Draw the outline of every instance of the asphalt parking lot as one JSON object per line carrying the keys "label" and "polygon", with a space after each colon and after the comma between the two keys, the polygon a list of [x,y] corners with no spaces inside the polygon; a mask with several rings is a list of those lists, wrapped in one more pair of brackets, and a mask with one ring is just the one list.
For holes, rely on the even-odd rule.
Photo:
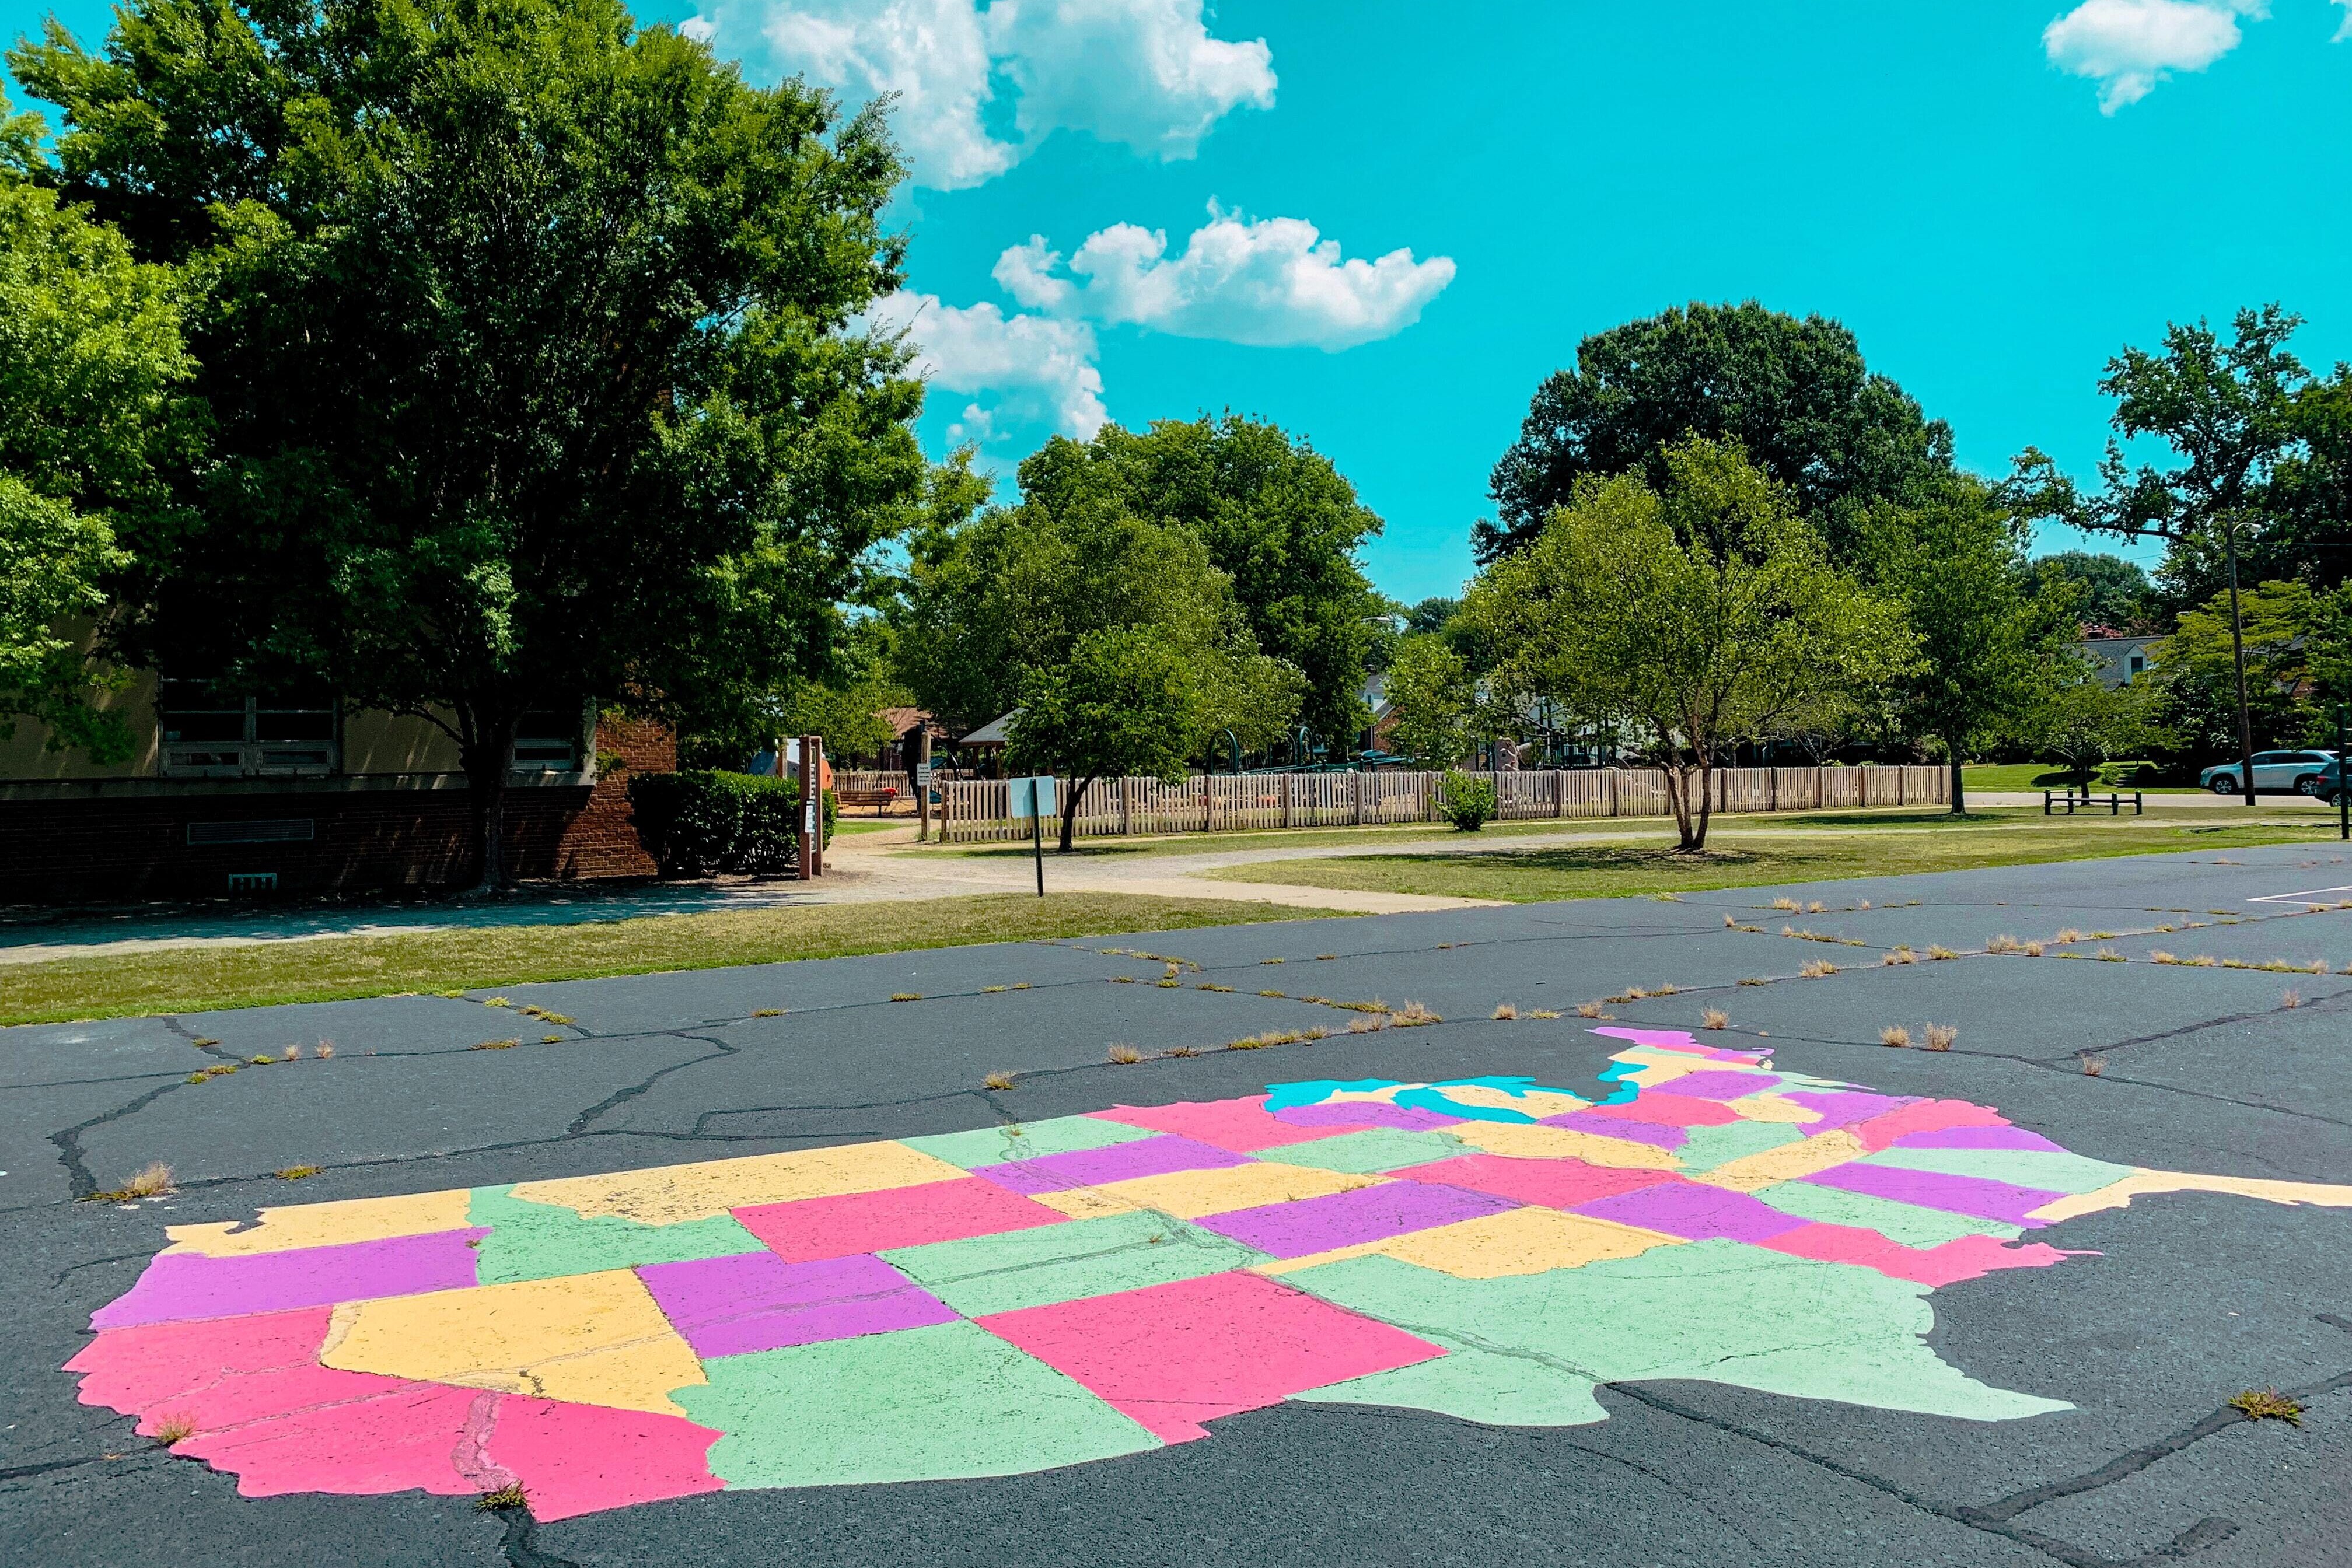
{"label": "asphalt parking lot", "polygon": [[[569,1178],[1260,1094],[1270,1083],[1518,1077],[1588,1097],[1630,1030],[1665,1030],[1884,1096],[1985,1106],[2041,1141],[2108,1166],[2271,1182],[2352,1183],[2352,858],[2332,845],[2279,847],[1643,899],[1381,915],[529,986],[461,998],[420,997],[0,1030],[0,1259],[19,1284],[0,1299],[9,1345],[0,1422],[0,1557],[21,1563],[2317,1563],[2352,1560],[2352,1208],[2200,1190],[2141,1197],[2031,1232],[2067,1257],[1923,1289],[1925,1350],[1972,1385],[2028,1398],[2038,1413],[1982,1419],[1776,1391],[1740,1373],[1594,1378],[1602,1420],[1513,1426],[1398,1405],[1286,1399],[1215,1419],[1205,1438],[1012,1475],[714,1490],[543,1521],[459,1494],[239,1496],[235,1476],[165,1451],[59,1370],[90,1343],[90,1315],[132,1290],[175,1226],[250,1221],[257,1209]],[[1444,1021],[1229,1051],[1244,1036],[1347,1026],[1370,999],[1420,1003]],[[173,1166],[177,1191],[132,1204],[83,1201],[153,1160]],[[1781,1298],[1752,1306],[1780,1348],[1808,1338],[1812,1308]],[[2294,1395],[2302,1421],[2242,1419],[2231,1398],[2261,1388]],[[1930,1023],[1953,1031],[1948,1051],[1920,1049]]]}

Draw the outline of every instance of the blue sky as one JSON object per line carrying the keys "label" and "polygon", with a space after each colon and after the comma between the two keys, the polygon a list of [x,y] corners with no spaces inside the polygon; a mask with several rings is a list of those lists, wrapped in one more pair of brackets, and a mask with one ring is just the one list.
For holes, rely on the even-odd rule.
{"label": "blue sky", "polygon": [[[2351,0],[1979,0],[1966,6],[1809,4],[1412,5],[1128,0],[673,0],[655,16],[688,23],[760,80],[797,69],[858,97],[892,86],[919,174],[896,214],[913,236],[908,294],[883,312],[912,324],[934,382],[923,434],[936,452],[970,438],[1003,476],[1049,433],[1230,408],[1275,420],[1332,456],[1389,527],[1366,552],[1376,582],[1403,600],[1454,591],[1471,568],[1465,535],[1535,386],[1589,332],[1686,300],[1744,300],[1843,319],[1872,362],[1955,427],[1962,463],[1990,474],[2031,443],[2087,478],[2105,436],[2099,369],[2123,343],[2154,343],[2167,323],[2275,299],[2309,318],[2295,347],[2314,367],[2352,358],[2352,172],[2339,132],[2352,82]],[[106,8],[73,0],[58,12],[93,43]],[[47,8],[4,0],[0,20],[13,37]]]}

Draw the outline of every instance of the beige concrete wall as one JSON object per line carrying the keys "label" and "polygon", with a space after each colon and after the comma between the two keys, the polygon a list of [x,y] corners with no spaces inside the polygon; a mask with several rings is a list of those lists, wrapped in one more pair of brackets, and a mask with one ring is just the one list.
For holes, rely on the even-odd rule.
{"label": "beige concrete wall", "polygon": [[461,771],[462,763],[457,743],[446,733],[424,718],[371,711],[347,712],[342,724],[343,746],[341,772],[352,775]]}
{"label": "beige concrete wall", "polygon": [[96,693],[96,706],[125,715],[134,745],[131,757],[120,764],[100,765],[80,749],[48,750],[49,727],[21,716],[15,720],[15,735],[0,741],[0,780],[99,779],[155,777],[159,768],[160,745],[154,706],[157,684],[152,671],[135,671],[131,684],[119,691]]}

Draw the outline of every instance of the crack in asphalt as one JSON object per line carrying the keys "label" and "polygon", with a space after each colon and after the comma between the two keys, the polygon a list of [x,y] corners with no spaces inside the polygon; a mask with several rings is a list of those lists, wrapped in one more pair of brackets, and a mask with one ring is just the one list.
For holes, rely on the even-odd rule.
{"label": "crack in asphalt", "polygon": [[713,1047],[710,1052],[662,1067],[636,1083],[616,1091],[574,1117],[566,1129],[566,1136],[577,1136],[589,1129],[601,1116],[646,1093],[664,1078],[677,1071],[739,1054],[741,1048],[703,1036],[670,1030],[667,1038],[688,1040]]}
{"label": "crack in asphalt", "polygon": [[81,1141],[84,1134],[100,1126],[139,1112],[156,1100],[178,1089],[188,1087],[183,1079],[156,1087],[121,1105],[48,1135],[48,1141],[57,1148],[68,1180],[69,1200],[77,1201],[93,1197],[101,1189],[89,1169]]}

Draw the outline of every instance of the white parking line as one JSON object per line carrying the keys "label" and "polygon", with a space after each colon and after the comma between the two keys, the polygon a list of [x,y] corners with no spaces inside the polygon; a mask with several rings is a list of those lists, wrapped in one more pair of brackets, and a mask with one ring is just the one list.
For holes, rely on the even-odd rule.
{"label": "white parking line", "polygon": [[2248,903],[2305,903],[2319,902],[2321,894],[2352,894],[2352,886],[2338,886],[2302,892],[2268,895],[2249,899]]}

